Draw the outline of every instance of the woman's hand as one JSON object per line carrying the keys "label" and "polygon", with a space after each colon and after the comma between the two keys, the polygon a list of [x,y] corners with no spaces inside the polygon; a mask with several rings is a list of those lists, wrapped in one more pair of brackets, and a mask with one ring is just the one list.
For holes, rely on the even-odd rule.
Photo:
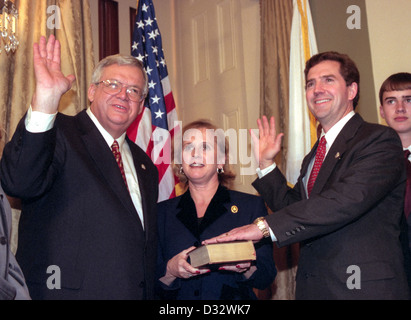
{"label": "woman's hand", "polygon": [[230,271],[234,272],[241,273],[245,272],[250,269],[251,265],[251,262],[241,262],[243,263],[238,263],[234,265],[230,264],[231,265],[221,265],[219,268],[219,270]]}
{"label": "woman's hand", "polygon": [[200,269],[192,267],[187,261],[188,257],[188,253],[197,248],[193,246],[178,254],[172,258],[168,261],[167,266],[166,276],[171,276],[175,278],[179,278],[186,279],[206,273],[211,271],[208,269]]}

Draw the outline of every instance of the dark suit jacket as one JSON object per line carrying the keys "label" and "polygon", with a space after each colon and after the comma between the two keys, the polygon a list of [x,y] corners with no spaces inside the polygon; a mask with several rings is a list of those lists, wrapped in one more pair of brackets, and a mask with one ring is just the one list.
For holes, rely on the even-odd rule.
{"label": "dark suit jacket", "polygon": [[[267,215],[267,211],[263,200],[257,196],[230,190],[220,186],[209,205],[205,214],[200,224],[197,218],[195,205],[189,191],[178,197],[161,202],[158,207],[159,247],[158,278],[164,276],[168,260],[182,251],[194,245],[199,246],[202,241],[226,232],[233,228],[242,226],[253,222],[258,217]],[[190,279],[176,279],[170,287],[163,286],[167,291],[161,292],[163,298],[169,299],[174,298],[182,300],[249,299],[256,299],[252,288],[264,289],[272,283],[276,275],[276,270],[273,259],[272,241],[262,241],[256,245],[257,259],[256,263],[257,271],[247,280],[242,274],[231,272],[214,271],[210,273],[194,277]],[[234,208],[238,208],[238,212]]]}
{"label": "dark suit jacket", "polygon": [[[364,122],[357,113],[344,127],[334,142],[324,161],[312,191],[310,199],[307,200],[302,179],[306,174],[310,160],[315,155],[316,147],[304,158],[299,178],[293,189],[287,187],[285,178],[277,168],[265,177],[256,180],[253,184],[274,212],[266,218],[278,241],[278,245],[283,246],[302,241],[296,284],[296,299],[404,299],[409,298],[403,264],[403,255],[399,241],[400,227],[400,220],[403,210],[403,198],[406,179],[400,139],[393,129],[383,126]],[[347,283],[358,283],[358,273],[353,273],[347,268],[353,265],[360,268],[361,289],[349,289]]]}
{"label": "dark suit jacket", "polygon": [[[74,117],[58,114],[54,128],[44,133],[30,133],[25,129],[24,118],[20,122],[12,139],[5,147],[1,164],[2,184],[7,194],[22,199],[22,213],[19,226],[19,241],[16,255],[26,277],[32,298],[37,299],[135,299],[152,298],[157,245],[156,230],[156,206],[158,194],[158,172],[149,157],[136,145],[126,138],[132,153],[140,187],[145,225],[144,230],[110,149],[95,125],[84,110]],[[59,275],[52,269],[47,271],[48,266],[57,266],[61,273],[61,289],[49,289],[47,284]]]}
{"label": "dark suit jacket", "polygon": [[0,300],[29,300],[30,298],[27,286],[26,285],[24,276],[10,248],[10,241],[12,221],[12,214],[10,205],[1,187],[0,188]]}

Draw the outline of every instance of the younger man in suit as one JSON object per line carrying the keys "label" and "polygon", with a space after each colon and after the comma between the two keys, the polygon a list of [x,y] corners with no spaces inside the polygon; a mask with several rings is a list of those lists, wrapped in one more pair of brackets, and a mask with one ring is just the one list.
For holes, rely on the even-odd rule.
{"label": "younger man in suit", "polygon": [[[322,126],[321,138],[303,161],[300,176],[293,189],[289,187],[285,178],[274,163],[275,156],[280,151],[282,134],[277,134],[273,118],[268,122],[266,117],[258,121],[260,137],[252,136],[261,171],[253,185],[260,193],[272,210],[273,214],[205,242],[215,242],[247,239],[256,241],[269,236],[280,246],[301,242],[301,248],[296,279],[296,299],[409,299],[409,294],[405,276],[401,246],[399,240],[403,204],[397,199],[403,199],[405,184],[405,174],[401,143],[395,131],[389,127],[365,122],[354,110],[359,100],[359,72],[354,62],[346,55],[335,52],[325,52],[316,55],[307,61],[305,72],[306,82],[306,99],[310,110]],[[319,173],[311,183],[312,172]],[[322,164],[317,163],[320,156],[324,158]]]}
{"label": "younger man in suit", "polygon": [[380,108],[380,114],[387,124],[397,132],[401,140],[405,156],[407,171],[407,188],[405,196],[404,217],[402,240],[406,242],[405,248],[406,266],[406,270],[410,287],[411,289],[411,215],[411,193],[408,192],[409,184],[411,187],[411,158],[410,154],[411,148],[411,73],[401,72],[389,76],[382,84],[379,92]]}

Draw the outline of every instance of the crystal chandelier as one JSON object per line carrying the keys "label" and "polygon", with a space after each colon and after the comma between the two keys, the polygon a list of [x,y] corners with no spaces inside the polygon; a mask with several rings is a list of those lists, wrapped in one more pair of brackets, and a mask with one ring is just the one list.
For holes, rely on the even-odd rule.
{"label": "crystal chandelier", "polygon": [[4,50],[8,55],[11,50],[14,53],[17,48],[19,44],[16,34],[17,25],[18,13],[17,9],[12,1],[6,0],[0,0],[0,33],[1,37],[0,42],[1,42],[0,47],[0,55],[4,48]]}

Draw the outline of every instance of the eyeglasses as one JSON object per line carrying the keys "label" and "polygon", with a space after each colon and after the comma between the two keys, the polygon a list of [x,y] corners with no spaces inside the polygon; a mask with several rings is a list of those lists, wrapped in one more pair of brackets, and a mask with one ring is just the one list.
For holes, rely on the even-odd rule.
{"label": "eyeglasses", "polygon": [[144,98],[143,94],[139,88],[135,86],[127,86],[120,82],[120,81],[108,79],[109,80],[104,80],[97,83],[96,84],[96,85],[103,84],[103,91],[111,95],[115,95],[121,92],[124,86],[126,88],[126,92],[128,97],[131,101],[137,102],[141,102]]}

